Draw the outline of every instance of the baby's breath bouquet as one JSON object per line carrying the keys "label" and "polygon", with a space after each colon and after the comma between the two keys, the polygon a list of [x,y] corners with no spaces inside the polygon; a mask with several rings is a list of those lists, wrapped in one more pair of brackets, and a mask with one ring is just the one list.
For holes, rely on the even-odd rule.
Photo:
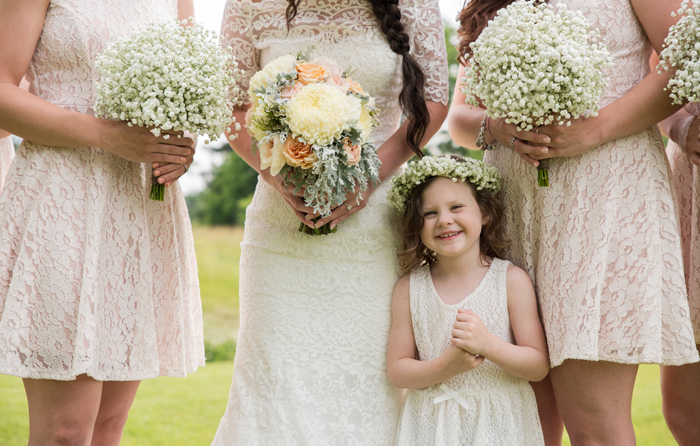
{"label": "baby's breath bouquet", "polygon": [[684,0],[678,12],[672,15],[681,15],[679,21],[671,27],[664,43],[664,48],[659,56],[660,60],[658,68],[663,68],[664,70],[675,69],[675,73],[669,81],[667,88],[671,90],[670,96],[675,104],[681,104],[687,101],[700,103],[700,4]]}
{"label": "baby's breath bouquet", "polygon": [[[149,127],[156,137],[164,131],[187,132],[204,136],[208,139],[217,138],[225,129],[233,124],[232,112],[239,93],[235,82],[240,76],[237,64],[230,51],[222,48],[216,34],[195,23],[180,22],[175,18],[166,22],[152,24],[139,32],[125,36],[113,42],[97,57],[96,66],[101,76],[97,86],[97,101],[94,108],[97,116],[106,119],[126,121],[129,126]],[[162,201],[164,197],[164,185],[158,184],[154,176],[150,199]]]}
{"label": "baby's breath bouquet", "polygon": [[[342,204],[350,207],[354,204],[346,203],[346,194],[357,189],[365,191],[369,182],[378,183],[380,161],[369,139],[372,128],[378,124],[377,116],[378,110],[374,105],[374,101],[335,60],[324,57],[311,58],[308,53],[295,56],[286,55],[273,60],[251,78],[249,90],[252,105],[246,116],[246,125],[251,136],[256,140],[262,169],[269,169],[272,176],[281,175],[287,186],[294,188],[294,193],[302,193],[306,203],[322,216],[328,216],[334,208]],[[309,234],[325,234],[332,232],[328,224],[314,230],[302,224],[299,231]],[[357,205],[361,199],[361,192],[357,197]]]}
{"label": "baby's breath bouquet", "polygon": [[[471,46],[473,54],[467,61],[462,87],[467,103],[477,106],[484,104],[490,117],[502,118],[524,130],[530,130],[537,126],[570,124],[572,120],[584,116],[597,116],[598,103],[608,82],[602,70],[612,65],[612,55],[602,42],[598,31],[592,28],[580,12],[569,10],[563,3],[555,6],[536,0],[517,0],[505,8],[501,9]],[[538,170],[538,182],[540,186],[548,186],[548,174],[545,161]]]}

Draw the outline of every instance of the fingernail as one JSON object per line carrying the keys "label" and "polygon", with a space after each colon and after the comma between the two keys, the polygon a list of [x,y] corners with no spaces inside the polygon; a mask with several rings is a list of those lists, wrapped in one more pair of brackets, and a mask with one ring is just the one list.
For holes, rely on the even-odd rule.
{"label": "fingernail", "polygon": [[180,161],[184,163],[185,161],[186,163],[186,158],[182,157],[181,156]]}
{"label": "fingernail", "polygon": [[317,228],[322,227],[325,223],[323,221],[319,220],[320,221],[316,222],[315,227]]}
{"label": "fingernail", "polygon": [[337,223],[332,223],[330,226],[331,229],[335,229],[335,228],[337,225]]}
{"label": "fingernail", "polygon": [[161,185],[162,184],[165,182],[164,178],[158,178],[157,182],[158,181]]}
{"label": "fingernail", "polygon": [[544,143],[550,143],[551,141],[552,140],[548,137],[545,137],[543,140]]}
{"label": "fingernail", "polygon": [[192,153],[191,150],[188,149],[187,154],[188,155],[190,155]]}
{"label": "fingernail", "polygon": [[154,171],[154,175],[157,176],[161,175],[160,174],[160,172],[158,171]]}
{"label": "fingernail", "polygon": [[311,214],[306,214],[305,217],[307,220],[311,220],[313,217],[313,215]]}
{"label": "fingernail", "polygon": [[545,147],[541,149],[541,153],[543,154],[548,153],[548,148]]}

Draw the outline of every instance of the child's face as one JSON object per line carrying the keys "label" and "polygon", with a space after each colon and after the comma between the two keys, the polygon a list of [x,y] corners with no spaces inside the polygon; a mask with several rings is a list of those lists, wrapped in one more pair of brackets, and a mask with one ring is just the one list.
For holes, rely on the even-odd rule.
{"label": "child's face", "polygon": [[450,178],[438,177],[423,192],[421,198],[421,213],[424,223],[420,236],[422,241],[427,248],[443,256],[454,257],[468,253],[479,254],[479,240],[482,227],[488,220],[482,214],[470,185],[464,182],[453,182]]}

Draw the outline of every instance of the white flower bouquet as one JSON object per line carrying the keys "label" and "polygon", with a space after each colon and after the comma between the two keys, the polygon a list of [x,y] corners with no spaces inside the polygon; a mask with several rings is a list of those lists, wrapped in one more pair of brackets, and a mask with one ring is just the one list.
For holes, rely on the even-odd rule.
{"label": "white flower bouquet", "polygon": [[[610,52],[602,42],[598,31],[591,28],[585,17],[579,12],[570,10],[563,3],[555,6],[535,0],[518,0],[500,10],[471,46],[473,55],[468,58],[461,90],[466,96],[466,102],[476,106],[484,105],[488,116],[505,119],[507,123],[516,124],[519,129],[530,130],[537,126],[570,124],[571,120],[584,116],[597,116],[598,103],[608,82],[602,70],[612,65],[613,60]],[[538,182],[540,186],[548,186],[548,173],[544,162],[538,170]]]}
{"label": "white flower bouquet", "polygon": [[681,15],[679,21],[671,27],[664,43],[664,48],[659,56],[660,62],[657,67],[665,70],[676,69],[675,73],[668,82],[667,89],[671,91],[670,96],[675,104],[681,104],[687,101],[700,103],[700,4],[684,0],[678,12],[672,15]]}
{"label": "white flower bouquet", "polygon": [[[378,123],[374,101],[335,60],[323,57],[311,59],[309,55],[300,53],[296,56],[287,55],[270,62],[252,77],[249,90],[252,105],[246,116],[246,125],[251,136],[256,141],[262,170],[269,168],[272,176],[281,175],[287,186],[294,188],[294,193],[303,193],[304,201],[321,216],[328,216],[334,208],[345,203],[347,194],[357,189],[365,191],[369,182],[378,183],[380,162],[374,147],[369,141],[371,131]],[[328,224],[315,230],[301,224],[299,231],[309,234],[326,234],[333,232]],[[362,198],[361,192],[357,197],[357,205]]]}
{"label": "white flower bouquet", "polygon": [[[236,62],[230,52],[223,49],[216,34],[195,23],[185,26],[188,22],[175,19],[160,23],[152,24],[139,32],[125,36],[113,42],[97,57],[96,66],[102,77],[97,85],[97,100],[94,108],[97,116],[105,119],[126,121],[129,126],[149,127],[156,137],[164,131],[185,132],[201,135],[206,135],[207,139],[216,138],[228,127],[234,124],[232,114],[233,106],[238,100],[238,88],[234,86],[240,75]],[[153,179],[150,199],[162,201],[164,197],[164,186]]]}

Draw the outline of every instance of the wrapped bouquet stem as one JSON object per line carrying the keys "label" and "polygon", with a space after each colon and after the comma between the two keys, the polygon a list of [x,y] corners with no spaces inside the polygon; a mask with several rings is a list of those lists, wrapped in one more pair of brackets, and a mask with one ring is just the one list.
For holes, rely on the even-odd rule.
{"label": "wrapped bouquet stem", "polygon": [[[304,54],[283,56],[269,63],[251,79],[249,90],[252,105],[246,115],[246,125],[251,136],[257,143],[261,169],[270,169],[271,176],[281,175],[287,188],[297,194],[302,195],[306,203],[321,217],[329,216],[335,207],[345,204],[349,192],[357,192],[357,205],[369,183],[378,184],[380,161],[369,139],[372,128],[378,124],[377,117],[378,110],[374,105],[374,101],[350,75],[332,59],[321,57],[313,59]],[[312,229],[302,224],[298,230],[311,235],[327,234],[333,232],[328,224],[321,228]]]}
{"label": "wrapped bouquet stem", "polygon": [[[97,116],[106,119],[126,121],[130,126],[148,127],[156,137],[167,131],[164,137],[169,138],[171,132],[205,135],[207,139],[216,138],[228,127],[234,125],[240,130],[240,125],[232,121],[233,104],[238,100],[238,90],[234,82],[241,76],[231,52],[223,49],[216,34],[195,23],[180,22],[174,18],[165,22],[152,24],[140,31],[123,37],[113,42],[97,57],[96,66],[101,78],[97,86],[97,101],[94,108]],[[166,188],[152,177],[151,200],[163,201]]]}
{"label": "wrapped bouquet stem", "polygon": [[[562,2],[555,6],[535,0],[517,0],[499,12],[470,46],[472,54],[467,60],[461,88],[466,97],[466,102],[475,106],[485,105],[487,116],[517,125],[518,129],[527,130],[546,125],[570,125],[571,120],[584,116],[597,116],[598,103],[608,82],[602,71],[612,65],[613,60],[610,52],[601,41],[599,32],[591,27],[585,17],[579,12],[569,10]],[[538,168],[538,185],[549,186],[548,163],[544,162]]]}

